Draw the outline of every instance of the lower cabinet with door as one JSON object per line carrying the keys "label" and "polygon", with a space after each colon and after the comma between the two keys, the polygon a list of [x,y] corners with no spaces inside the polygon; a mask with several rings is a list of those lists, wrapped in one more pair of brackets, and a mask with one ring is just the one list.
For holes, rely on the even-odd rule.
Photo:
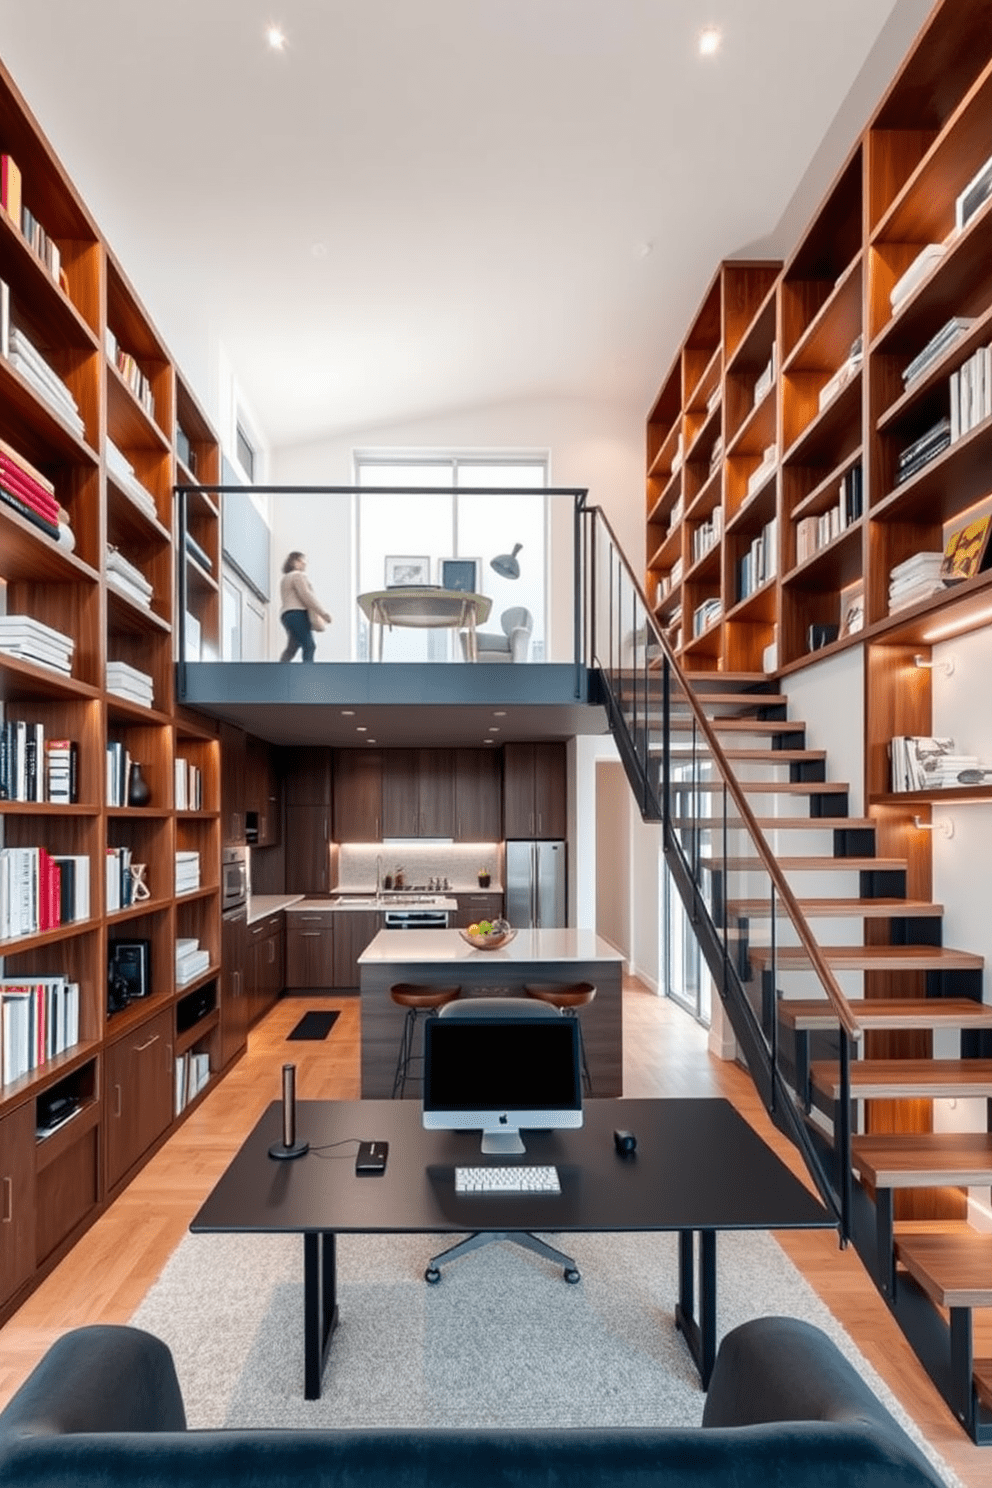
{"label": "lower cabinet with door", "polygon": [[168,1007],[144,1022],[133,1024],[122,1037],[107,1048],[105,1058],[106,1079],[107,1189],[112,1190],[171,1124],[173,1114],[174,1074],[173,1009]]}
{"label": "lower cabinet with door", "polygon": [[248,949],[245,970],[248,1025],[252,1025],[273,1006],[283,990],[284,933],[284,915],[276,912],[248,926]]}
{"label": "lower cabinet with door", "polygon": [[335,912],[329,908],[307,908],[287,910],[286,918],[285,983],[287,990],[304,990],[333,987],[334,983],[333,955]]}
{"label": "lower cabinet with door", "polygon": [[384,926],[384,915],[374,911],[358,911],[340,910],[335,913],[334,920],[333,987],[340,989],[358,990],[359,984],[358,958]]}

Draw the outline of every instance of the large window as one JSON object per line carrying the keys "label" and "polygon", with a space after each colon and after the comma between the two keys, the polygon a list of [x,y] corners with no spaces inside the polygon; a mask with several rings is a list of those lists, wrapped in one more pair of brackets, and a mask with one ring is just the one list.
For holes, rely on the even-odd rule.
{"label": "large window", "polygon": [[[476,590],[492,599],[492,609],[485,629],[499,631],[501,616],[510,608],[524,607],[533,619],[529,660],[543,660],[545,655],[546,611],[547,500],[541,493],[547,486],[547,462],[542,458],[468,458],[449,456],[402,459],[368,455],[356,459],[356,481],[360,488],[389,488],[383,491],[361,489],[358,496],[357,592],[381,590],[395,574],[395,564],[387,576],[387,559],[417,558],[429,584],[441,584],[445,559],[476,560]],[[449,630],[395,630],[386,635],[384,659],[389,661],[460,660],[457,638]],[[492,569],[492,560],[514,556],[520,576],[511,577]],[[368,657],[368,625],[363,623],[358,634],[358,656]],[[471,494],[479,487],[490,487],[504,494]],[[435,495],[414,494],[422,487],[436,488]]]}

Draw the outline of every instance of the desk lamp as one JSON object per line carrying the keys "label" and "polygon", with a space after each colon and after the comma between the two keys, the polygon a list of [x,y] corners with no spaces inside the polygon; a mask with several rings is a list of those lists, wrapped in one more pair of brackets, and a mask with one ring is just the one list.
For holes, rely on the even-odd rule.
{"label": "desk lamp", "polygon": [[491,560],[490,567],[502,577],[513,580],[520,577],[520,566],[516,554],[522,549],[523,543],[516,543],[511,553],[502,554],[495,557]]}

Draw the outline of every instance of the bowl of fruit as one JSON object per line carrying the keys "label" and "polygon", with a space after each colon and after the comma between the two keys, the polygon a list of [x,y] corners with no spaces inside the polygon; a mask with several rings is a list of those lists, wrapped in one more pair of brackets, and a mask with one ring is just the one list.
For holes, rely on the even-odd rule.
{"label": "bowl of fruit", "polygon": [[458,931],[465,941],[475,948],[489,951],[497,949],[511,942],[516,933],[505,919],[500,918],[493,921],[482,920]]}

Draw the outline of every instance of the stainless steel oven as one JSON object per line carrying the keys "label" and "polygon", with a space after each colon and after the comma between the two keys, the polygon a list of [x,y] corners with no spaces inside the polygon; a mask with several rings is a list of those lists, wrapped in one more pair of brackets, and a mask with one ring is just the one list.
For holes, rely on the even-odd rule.
{"label": "stainless steel oven", "polygon": [[449,924],[449,913],[446,909],[424,908],[399,908],[385,910],[385,929],[423,930],[447,929]]}
{"label": "stainless steel oven", "polygon": [[221,896],[222,911],[226,912],[245,904],[248,896],[248,849],[242,846],[224,848],[222,857]]}

